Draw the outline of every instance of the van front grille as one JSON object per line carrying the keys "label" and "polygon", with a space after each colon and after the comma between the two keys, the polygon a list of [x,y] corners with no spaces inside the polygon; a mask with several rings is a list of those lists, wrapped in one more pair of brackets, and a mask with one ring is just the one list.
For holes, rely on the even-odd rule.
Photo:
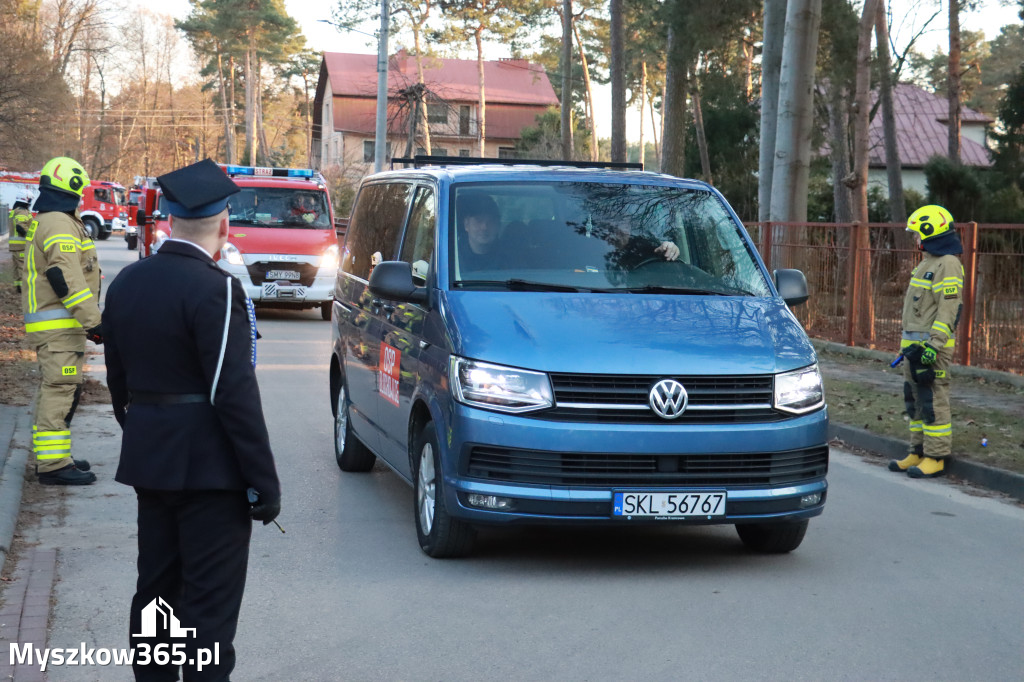
{"label": "van front grille", "polygon": [[[735,376],[667,376],[575,374],[557,374],[550,374],[556,403],[555,408],[536,414],[537,418],[559,421],[614,423],[710,424],[775,422],[791,417],[772,408],[773,388],[773,375]],[[649,408],[649,393],[657,382],[667,378],[674,379],[683,385],[688,395],[688,409],[676,419],[664,420]]]}
{"label": "van front grille", "polygon": [[474,478],[511,483],[604,487],[643,486],[721,486],[793,484],[822,478],[827,474],[829,451],[828,446],[769,453],[701,454],[629,454],[573,453],[513,449],[490,446],[476,445],[471,447],[465,474]]}

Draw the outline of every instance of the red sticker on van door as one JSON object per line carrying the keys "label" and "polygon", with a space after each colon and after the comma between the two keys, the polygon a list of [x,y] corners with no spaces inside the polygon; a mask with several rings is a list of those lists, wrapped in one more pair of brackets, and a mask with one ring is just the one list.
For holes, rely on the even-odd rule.
{"label": "red sticker on van door", "polygon": [[380,348],[380,358],[378,370],[378,388],[380,393],[386,400],[394,405],[399,407],[399,384],[401,351],[381,341]]}

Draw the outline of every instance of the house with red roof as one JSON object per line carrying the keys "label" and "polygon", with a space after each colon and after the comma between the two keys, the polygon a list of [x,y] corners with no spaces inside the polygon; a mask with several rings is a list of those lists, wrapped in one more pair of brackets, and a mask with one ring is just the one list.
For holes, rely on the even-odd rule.
{"label": "house with red roof", "polygon": [[[321,169],[336,165],[351,168],[365,166],[364,173],[372,169],[374,156],[377,86],[377,55],[327,52],[323,55],[314,104],[313,137],[313,164]],[[511,156],[524,128],[535,126],[537,116],[559,104],[545,70],[540,66],[518,58],[484,62],[485,102],[485,157]],[[432,155],[478,156],[479,98],[478,67],[476,60],[445,59],[424,56],[423,67]],[[404,156],[415,109],[410,94],[418,83],[416,59],[403,50],[389,59],[388,86],[388,158]],[[414,134],[413,154],[424,152],[421,131]]]}
{"label": "house with red roof", "polygon": [[[932,94],[912,84],[899,84],[894,87],[893,99],[897,144],[902,171],[903,188],[926,194],[927,190],[923,167],[932,156],[946,156],[948,152],[948,125],[949,121],[948,100],[944,97]],[[987,130],[993,119],[964,106],[961,115],[961,164],[986,169],[993,164],[987,145]],[[887,195],[888,190],[882,117],[880,111],[871,122],[869,130],[870,149],[868,185],[879,185]]]}

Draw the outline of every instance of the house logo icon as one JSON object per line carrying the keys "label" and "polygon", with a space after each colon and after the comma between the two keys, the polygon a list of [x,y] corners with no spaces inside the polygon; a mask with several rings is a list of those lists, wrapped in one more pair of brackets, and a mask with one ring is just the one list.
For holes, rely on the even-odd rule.
{"label": "house logo icon", "polygon": [[196,637],[196,628],[183,628],[171,607],[162,598],[156,597],[141,611],[142,632],[132,635],[132,637],[153,637],[157,635],[158,628],[169,632],[170,637]]}

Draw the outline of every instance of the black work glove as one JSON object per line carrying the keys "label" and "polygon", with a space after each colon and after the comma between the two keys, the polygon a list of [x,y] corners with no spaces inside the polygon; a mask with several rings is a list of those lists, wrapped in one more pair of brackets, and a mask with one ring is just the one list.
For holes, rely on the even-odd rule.
{"label": "black work glove", "polygon": [[281,508],[280,497],[262,499],[262,496],[253,488],[248,488],[247,493],[248,499],[250,503],[250,516],[253,520],[262,521],[264,525],[268,525],[279,515]]}
{"label": "black work glove", "polygon": [[87,330],[86,335],[87,339],[98,345],[103,345],[103,335],[102,324],[101,324]]}

